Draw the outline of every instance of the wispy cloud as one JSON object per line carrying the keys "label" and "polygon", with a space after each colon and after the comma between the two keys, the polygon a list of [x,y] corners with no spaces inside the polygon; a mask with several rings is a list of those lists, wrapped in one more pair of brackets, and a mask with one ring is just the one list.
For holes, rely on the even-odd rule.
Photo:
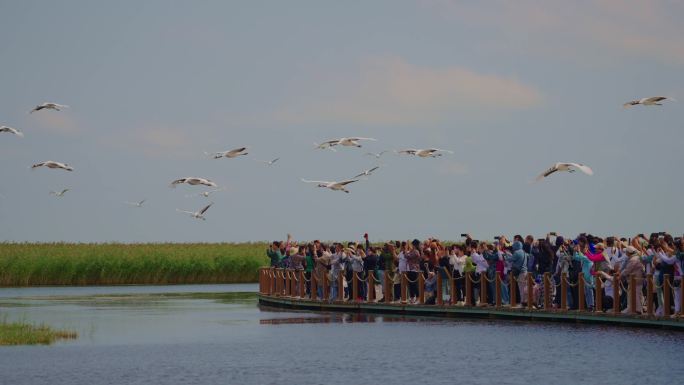
{"label": "wispy cloud", "polygon": [[442,122],[455,115],[475,116],[488,114],[493,110],[530,108],[542,102],[541,91],[514,78],[482,73],[459,66],[436,68],[417,66],[397,57],[384,57],[365,60],[353,73],[329,74],[321,81],[310,81],[314,97],[291,100],[275,114],[279,120],[289,122],[344,122],[369,125],[391,124],[392,125],[434,123]]}

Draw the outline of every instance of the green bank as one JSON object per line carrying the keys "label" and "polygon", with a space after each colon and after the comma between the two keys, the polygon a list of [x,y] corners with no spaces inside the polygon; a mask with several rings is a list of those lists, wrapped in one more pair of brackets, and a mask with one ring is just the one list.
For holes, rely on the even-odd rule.
{"label": "green bank", "polygon": [[128,244],[16,243],[0,243],[0,286],[73,285],[165,284],[236,283],[257,282],[257,268],[268,264],[265,252],[267,243],[177,243]]}
{"label": "green bank", "polygon": [[78,337],[77,333],[71,331],[54,329],[45,325],[35,325],[23,322],[8,322],[3,319],[0,323],[0,346],[5,345],[19,345],[42,344],[50,344],[60,339],[74,339]]}

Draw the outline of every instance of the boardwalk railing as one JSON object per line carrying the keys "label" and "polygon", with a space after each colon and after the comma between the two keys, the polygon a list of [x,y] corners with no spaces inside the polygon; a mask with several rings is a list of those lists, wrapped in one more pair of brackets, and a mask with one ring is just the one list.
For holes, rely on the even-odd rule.
{"label": "boardwalk railing", "polygon": [[[323,273],[277,268],[259,268],[259,294],[266,296],[292,298],[309,301],[326,302],[395,303],[419,306],[458,306],[462,307],[521,308],[537,312],[565,312],[570,311],[621,314],[651,318],[677,316],[682,317],[684,306],[684,284],[666,274],[660,285],[650,273],[643,278],[633,276],[621,277],[616,274],[607,279],[595,275],[593,285],[585,281],[582,273],[573,281],[565,274],[553,278],[550,273],[543,274],[538,281],[530,274],[523,273],[515,278],[511,272],[506,276],[497,273],[491,278],[485,273],[479,274],[465,273],[454,277],[449,270],[439,271],[427,278],[422,272],[414,272],[412,280],[409,274],[384,272],[378,277],[373,273],[354,272],[348,283],[343,272],[333,276],[329,271]],[[656,309],[654,298],[663,298]]]}

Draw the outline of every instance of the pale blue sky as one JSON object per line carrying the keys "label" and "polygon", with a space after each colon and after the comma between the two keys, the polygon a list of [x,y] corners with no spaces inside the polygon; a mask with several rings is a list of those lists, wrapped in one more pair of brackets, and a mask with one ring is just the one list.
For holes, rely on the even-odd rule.
{"label": "pale blue sky", "polygon": [[[676,1],[548,1],[309,1],[144,1],[94,2],[0,1],[0,123],[23,130],[26,138],[0,134],[0,241],[240,241],[282,238],[287,231],[299,239],[355,239],[367,231],[375,240],[434,236],[454,240],[464,231],[484,239],[500,233],[590,232],[617,234],[656,231],[684,232],[681,175],[684,107],[681,101],[658,107],[622,109],[622,102],[655,94],[684,99],[684,5]],[[365,152],[406,147],[440,147],[456,153],[432,160],[384,155],[381,168],[369,179],[351,185],[351,194],[328,191],[300,182],[300,178],[335,180],[347,178],[376,164]],[[205,190],[198,187],[167,188],[171,180],[186,176],[208,177],[229,190],[215,194],[205,223],[176,213],[175,208],[198,210],[208,199],[185,196]],[[557,160],[590,164],[596,175],[560,174],[534,185],[529,182]],[[344,148],[337,152],[312,150],[312,143],[343,136],[377,137],[360,149]],[[248,144],[250,155],[237,159],[209,160],[202,153],[229,149]],[[29,170],[31,164],[46,160],[66,161],[76,169],[73,173],[47,169]],[[71,109],[26,114],[33,106],[46,100],[70,105]],[[149,206],[138,210],[121,202],[148,199]],[[49,190],[72,188],[61,200],[49,195]],[[282,159],[270,169],[253,160],[276,158]]]}

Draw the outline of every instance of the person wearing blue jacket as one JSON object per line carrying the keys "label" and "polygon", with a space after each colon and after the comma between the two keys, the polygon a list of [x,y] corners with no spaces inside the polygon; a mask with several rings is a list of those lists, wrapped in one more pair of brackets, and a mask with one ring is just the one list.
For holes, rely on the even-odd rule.
{"label": "person wearing blue jacket", "polygon": [[527,269],[528,255],[523,249],[523,244],[519,241],[514,241],[512,247],[512,254],[506,259],[511,265],[511,271],[514,277],[518,282],[517,288],[519,296],[518,297],[523,304],[527,299],[527,285],[525,280],[527,276]]}
{"label": "person wearing blue jacket", "polygon": [[577,249],[576,249],[573,255],[572,259],[581,263],[583,277],[584,277],[585,286],[584,290],[585,294],[585,299],[586,305],[589,310],[594,310],[594,278],[592,274],[592,269],[594,264],[584,253]]}

